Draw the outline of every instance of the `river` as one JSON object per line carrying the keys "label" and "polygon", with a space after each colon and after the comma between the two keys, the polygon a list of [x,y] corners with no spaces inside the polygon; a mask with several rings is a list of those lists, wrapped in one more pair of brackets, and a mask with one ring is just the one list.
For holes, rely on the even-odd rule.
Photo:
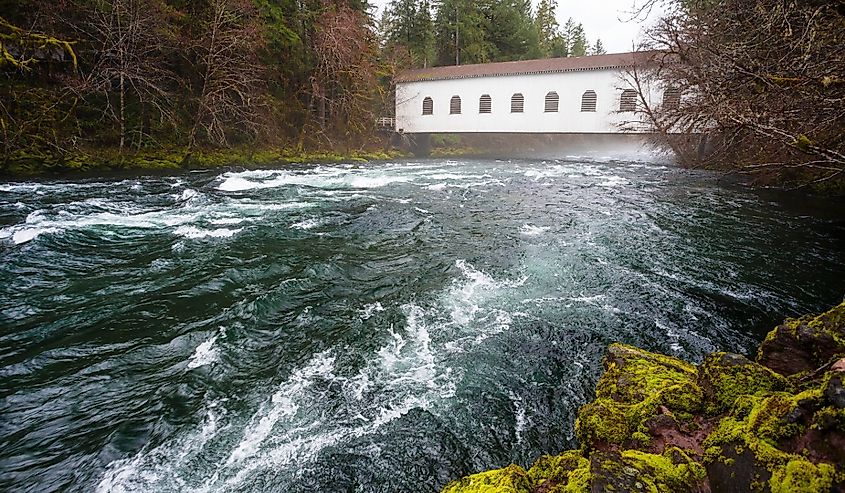
{"label": "river", "polygon": [[431,492],[461,475],[514,462],[527,466],[539,455],[577,446],[573,432],[576,409],[592,397],[606,345],[618,340],[696,362],[714,349],[750,353],[782,316],[826,309],[845,294],[845,209],[828,201],[758,193],[718,181],[714,175],[646,162],[445,160],[277,169],[187,172],[181,175],[0,183],[0,491],[221,492]]}

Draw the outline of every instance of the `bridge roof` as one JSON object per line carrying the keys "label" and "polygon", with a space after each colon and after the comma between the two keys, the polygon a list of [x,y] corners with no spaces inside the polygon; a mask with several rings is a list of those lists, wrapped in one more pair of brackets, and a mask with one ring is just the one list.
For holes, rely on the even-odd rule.
{"label": "bridge roof", "polygon": [[654,60],[659,52],[655,51],[643,51],[589,56],[541,59],[519,61],[436,67],[406,71],[396,76],[396,82],[411,82],[516,75],[526,75],[607,69],[619,69],[641,64],[646,64]]}

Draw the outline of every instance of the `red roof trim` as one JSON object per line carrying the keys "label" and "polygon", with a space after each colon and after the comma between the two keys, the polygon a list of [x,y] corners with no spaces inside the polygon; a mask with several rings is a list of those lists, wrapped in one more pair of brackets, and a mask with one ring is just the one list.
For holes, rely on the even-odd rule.
{"label": "red roof trim", "polygon": [[396,77],[396,83],[411,82],[516,75],[528,75],[597,70],[620,69],[640,64],[646,64],[653,60],[659,52],[653,51],[646,51],[578,57],[574,57],[543,59],[454,66],[447,66],[405,71]]}

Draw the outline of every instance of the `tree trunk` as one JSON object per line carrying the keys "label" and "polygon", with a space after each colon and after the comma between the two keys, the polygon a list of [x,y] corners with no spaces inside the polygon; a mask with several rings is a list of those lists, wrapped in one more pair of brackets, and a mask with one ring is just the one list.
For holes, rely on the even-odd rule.
{"label": "tree trunk", "polygon": [[125,142],[125,78],[123,72],[120,73],[120,85],[119,92],[120,90],[119,105],[119,118],[120,140],[119,149],[121,154],[123,153]]}

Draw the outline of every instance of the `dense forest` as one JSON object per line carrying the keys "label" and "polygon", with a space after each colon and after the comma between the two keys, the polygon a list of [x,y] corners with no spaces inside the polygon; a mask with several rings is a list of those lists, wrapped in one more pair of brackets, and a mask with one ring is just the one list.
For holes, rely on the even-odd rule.
{"label": "dense forest", "polygon": [[[590,41],[582,26],[560,12],[555,0],[391,0],[379,16],[366,0],[0,0],[0,172],[89,167],[94,159],[133,164],[139,157],[157,153],[167,165],[210,150],[312,149],[345,152],[377,145],[376,119],[393,114],[393,75],[407,68],[595,54],[605,52],[600,40]],[[631,15],[631,22],[643,21],[657,4],[664,13],[650,28],[640,48],[662,53],[655,66],[628,74],[632,85],[645,88],[656,83],[671,90],[679,104],[651,107],[645,96],[638,107],[685,164],[752,175],[758,182],[845,189],[845,0],[645,0]]]}
{"label": "dense forest", "polygon": [[392,75],[404,68],[603,53],[600,40],[591,45],[582,27],[572,20],[559,27],[555,0],[544,0],[533,10],[528,0],[445,0],[433,4],[426,0],[392,0],[377,20],[374,7],[362,0],[61,0],[0,0],[0,74],[0,114],[3,167],[44,168],[85,167],[92,156],[107,155],[116,160],[151,151],[172,151],[179,155],[202,149],[251,148],[341,149],[360,148],[373,142],[376,117],[392,113],[391,88]]}

